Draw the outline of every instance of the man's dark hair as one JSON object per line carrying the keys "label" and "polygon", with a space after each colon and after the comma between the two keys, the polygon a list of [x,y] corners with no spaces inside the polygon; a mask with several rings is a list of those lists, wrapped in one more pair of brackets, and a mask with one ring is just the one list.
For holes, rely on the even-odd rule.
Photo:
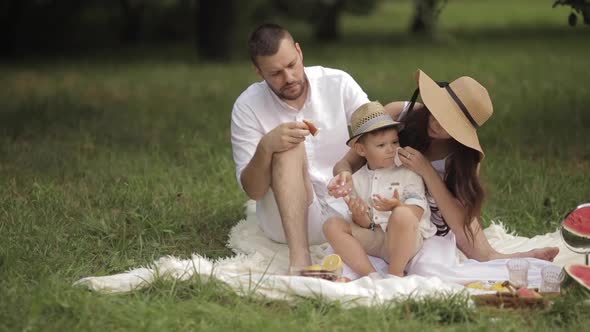
{"label": "man's dark hair", "polygon": [[284,39],[288,39],[293,40],[291,34],[284,28],[276,24],[270,23],[261,25],[253,31],[248,41],[248,46],[251,59],[254,64],[257,66],[256,57],[261,56],[269,56],[277,53],[280,43]]}

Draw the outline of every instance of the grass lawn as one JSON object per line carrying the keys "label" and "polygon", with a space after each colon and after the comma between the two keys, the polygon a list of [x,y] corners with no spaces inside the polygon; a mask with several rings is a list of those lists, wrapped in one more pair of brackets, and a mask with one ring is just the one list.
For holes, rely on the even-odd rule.
{"label": "grass lawn", "polygon": [[[29,60],[0,66],[0,330],[308,330],[475,330],[579,330],[589,325],[588,307],[567,296],[546,312],[516,312],[470,309],[462,298],[404,302],[379,308],[342,309],[341,304],[303,298],[297,307],[281,302],[238,297],[220,283],[195,281],[182,283],[158,282],[147,289],[126,295],[109,296],[72,288],[71,283],[83,276],[112,274],[142,265],[164,255],[187,257],[194,251],[212,258],[233,255],[224,245],[230,228],[243,217],[246,197],[237,187],[229,140],[229,119],[233,101],[250,83],[257,80],[247,59],[229,64],[202,63],[193,58],[193,49],[174,47],[144,54],[137,52],[123,56],[114,51],[74,58]],[[590,197],[590,94],[588,90],[590,47],[588,26],[567,27],[567,8],[551,8],[552,1],[450,1],[441,16],[441,31],[434,41],[408,36],[405,31],[411,11],[409,2],[388,1],[369,17],[344,17],[342,42],[331,44],[313,43],[309,29],[298,25],[293,30],[303,46],[306,64],[340,68],[350,72],[371,98],[384,102],[409,98],[414,89],[413,72],[420,67],[436,80],[451,80],[462,75],[471,75],[488,87],[494,102],[494,116],[479,132],[486,156],[482,171],[489,195],[482,222],[501,220],[510,230],[529,236],[555,230],[565,213]]]}

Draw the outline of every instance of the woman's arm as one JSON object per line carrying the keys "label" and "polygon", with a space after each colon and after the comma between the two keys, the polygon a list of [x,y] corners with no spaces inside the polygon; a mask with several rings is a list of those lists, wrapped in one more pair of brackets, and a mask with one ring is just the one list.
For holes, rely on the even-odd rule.
{"label": "woman's arm", "polygon": [[497,258],[504,258],[504,255],[493,249],[482,230],[478,221],[474,219],[470,222],[469,227],[473,236],[472,238],[468,237],[464,224],[467,216],[463,204],[450,192],[441,178],[434,170],[424,178],[426,186],[436,202],[441,213],[447,225],[451,228],[456,237],[458,248],[469,258],[479,261],[486,261]]}
{"label": "woman's arm", "polygon": [[463,226],[467,216],[463,204],[450,192],[442,179],[434,169],[428,160],[418,151],[407,146],[400,155],[403,164],[408,168],[420,175],[424,180],[426,187],[436,202],[441,213],[445,221],[455,235],[457,240],[457,245],[467,257],[480,261],[486,261],[491,259],[508,257],[502,254],[493,249],[484,234],[477,220],[473,220],[469,225],[474,236],[472,240],[469,239]]}

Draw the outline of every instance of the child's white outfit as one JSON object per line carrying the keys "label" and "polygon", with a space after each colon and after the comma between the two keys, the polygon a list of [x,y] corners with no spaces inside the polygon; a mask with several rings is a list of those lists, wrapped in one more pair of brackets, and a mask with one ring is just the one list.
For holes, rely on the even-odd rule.
{"label": "child's white outfit", "polygon": [[431,215],[422,178],[412,171],[404,167],[393,167],[371,170],[366,165],[353,174],[353,191],[352,195],[361,198],[369,207],[369,215],[377,226],[374,230],[361,227],[353,223],[352,228],[353,236],[360,241],[367,254],[389,260],[387,247],[388,247],[386,232],[391,211],[378,211],[373,206],[373,196],[377,194],[385,198],[391,198],[397,189],[399,196],[399,200],[405,204],[420,206],[424,211],[422,217],[417,225],[417,245],[415,252],[419,250],[423,243],[423,239],[431,237],[436,234],[437,228],[430,220]]}

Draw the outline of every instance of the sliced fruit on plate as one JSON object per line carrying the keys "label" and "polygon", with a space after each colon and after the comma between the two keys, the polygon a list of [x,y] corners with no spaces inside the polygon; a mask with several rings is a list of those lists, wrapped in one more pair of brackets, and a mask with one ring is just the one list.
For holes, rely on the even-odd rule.
{"label": "sliced fruit on plate", "polygon": [[334,271],[336,271],[342,269],[343,264],[342,260],[340,256],[336,254],[330,254],[323,259],[322,265],[325,270]]}
{"label": "sliced fruit on plate", "polygon": [[516,293],[519,298],[529,298],[533,299],[538,298],[542,298],[542,296],[534,290],[529,288],[522,287],[517,290]]}

